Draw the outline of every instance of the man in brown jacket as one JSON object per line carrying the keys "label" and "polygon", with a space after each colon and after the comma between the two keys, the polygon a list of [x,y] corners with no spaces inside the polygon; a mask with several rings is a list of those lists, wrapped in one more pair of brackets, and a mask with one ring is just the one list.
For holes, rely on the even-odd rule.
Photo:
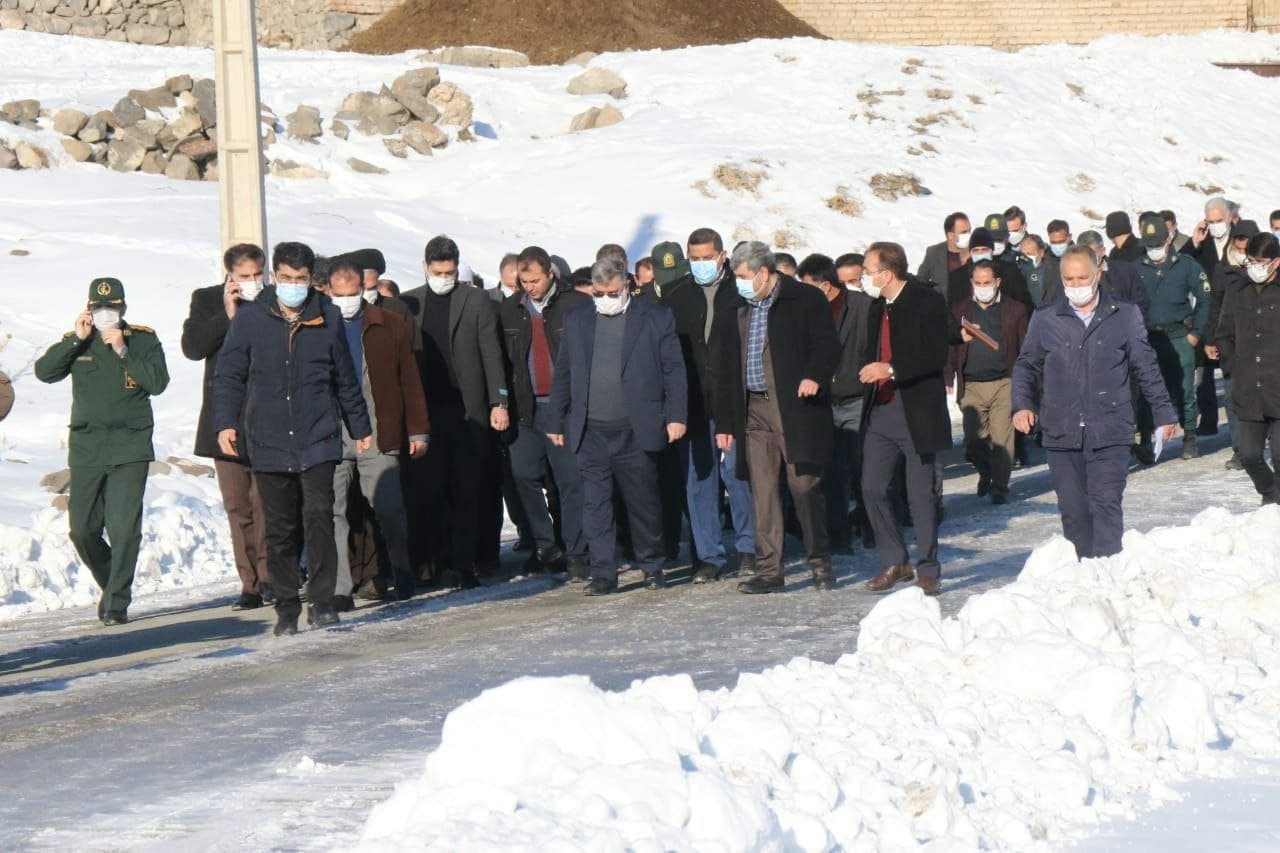
{"label": "man in brown jacket", "polygon": [[964,342],[951,348],[945,374],[949,391],[954,386],[962,410],[966,447],[966,457],[979,473],[978,496],[990,495],[993,504],[1007,503],[1015,444],[1012,415],[1011,376],[1029,325],[1026,307],[1017,300],[1002,297],[1001,282],[991,261],[980,261],[971,269],[971,297],[956,303],[952,308]]}
{"label": "man in brown jacket", "polygon": [[353,585],[348,540],[347,503],[353,481],[358,477],[361,492],[372,508],[384,538],[394,577],[397,598],[404,600],[412,596],[417,584],[408,553],[408,527],[400,476],[400,455],[406,448],[410,456],[418,459],[427,451],[428,421],[425,398],[405,323],[396,315],[366,301],[362,296],[361,269],[349,261],[337,261],[330,272],[330,298],[342,313],[349,347],[373,426],[374,449],[358,454],[351,437],[344,432],[344,454],[334,473],[334,523],[338,557],[338,577],[335,596],[336,609],[351,609]]}

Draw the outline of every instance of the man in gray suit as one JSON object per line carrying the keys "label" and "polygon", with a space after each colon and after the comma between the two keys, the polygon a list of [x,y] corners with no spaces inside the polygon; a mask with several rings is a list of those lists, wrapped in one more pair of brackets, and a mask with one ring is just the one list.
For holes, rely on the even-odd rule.
{"label": "man in gray suit", "polygon": [[917,272],[917,277],[929,284],[941,295],[946,297],[948,282],[951,272],[965,265],[969,259],[969,237],[972,225],[964,212],[954,212],[944,219],[945,241],[929,246]]}
{"label": "man in gray suit", "polygon": [[424,266],[427,283],[400,296],[410,310],[410,340],[424,385],[432,433],[425,458],[411,465],[410,512],[416,536],[415,564],[432,561],[432,579],[441,586],[474,587],[478,582],[475,571],[481,536],[480,514],[486,476],[492,470],[496,477],[494,432],[508,429],[508,392],[494,303],[478,288],[457,286],[459,249],[452,239],[439,235],[426,244]]}

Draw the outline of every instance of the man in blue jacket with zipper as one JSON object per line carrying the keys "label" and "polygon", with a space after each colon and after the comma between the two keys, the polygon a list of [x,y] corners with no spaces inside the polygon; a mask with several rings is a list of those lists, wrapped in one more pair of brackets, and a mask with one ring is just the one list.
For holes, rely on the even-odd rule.
{"label": "man in blue jacket with zipper", "polygon": [[[330,301],[310,287],[315,255],[304,243],[280,243],[272,256],[273,285],[256,302],[241,304],[224,341],[215,377],[214,424],[221,452],[232,458],[247,450],[263,508],[268,571],[277,600],[276,636],[295,634],[300,613],[300,541],[305,543],[309,572],[309,622],[320,627],[339,621],[333,602],[338,567],[333,515],[335,467],[343,455],[343,424],[360,454],[372,447],[372,425],[348,345],[342,315]],[[245,436],[237,434],[242,411]]]}
{"label": "man in blue jacket with zipper", "polygon": [[1134,409],[1129,385],[1131,375],[1150,405],[1165,440],[1175,435],[1177,419],[1138,308],[1100,291],[1098,260],[1087,247],[1073,247],[1065,252],[1060,267],[1066,297],[1036,310],[1013,372],[1014,427],[1025,434],[1039,424],[1063,523],[1064,533],[1081,559],[1118,554],[1124,529],[1122,501],[1134,431]]}

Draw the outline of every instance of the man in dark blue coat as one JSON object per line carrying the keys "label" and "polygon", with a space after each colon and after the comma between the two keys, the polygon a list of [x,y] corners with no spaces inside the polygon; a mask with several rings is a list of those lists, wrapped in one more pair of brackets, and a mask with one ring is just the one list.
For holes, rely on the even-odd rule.
{"label": "man in dark blue coat", "polygon": [[[372,447],[372,426],[346,339],[343,321],[339,309],[311,288],[311,272],[316,259],[311,249],[301,243],[280,243],[272,256],[273,283],[256,302],[240,304],[223,344],[215,374],[214,424],[221,453],[232,458],[248,453],[266,520],[265,544],[270,581],[277,598],[276,636],[296,633],[300,610],[299,541],[305,541],[309,572],[310,621],[314,625],[332,625],[339,620],[332,602],[338,568],[333,519],[335,466],[342,457],[342,427],[344,423],[360,454]],[[244,436],[238,434],[243,411]]]}
{"label": "man in dark blue coat", "polygon": [[1119,553],[1124,529],[1122,501],[1134,431],[1134,411],[1130,389],[1130,375],[1151,406],[1165,440],[1175,435],[1177,419],[1138,308],[1100,291],[1098,261],[1089,248],[1073,247],[1062,257],[1061,270],[1066,298],[1045,306],[1034,314],[1013,374],[1014,427],[1027,434],[1038,424],[1042,434],[1065,533],[1080,558],[1101,557]]}
{"label": "man in dark blue coat", "polygon": [[628,291],[626,266],[607,256],[592,267],[593,307],[581,306],[567,314],[555,367],[548,422],[552,424],[551,442],[575,451],[583,484],[583,535],[587,542],[591,580],[584,591],[589,595],[605,595],[617,589],[616,536],[612,498],[616,481],[628,514],[636,566],[646,574],[646,586],[653,591],[666,585],[660,568],[664,553],[658,483],[657,455],[668,445],[683,439],[687,429],[688,393],[685,367],[671,311],[657,301],[632,297]]}

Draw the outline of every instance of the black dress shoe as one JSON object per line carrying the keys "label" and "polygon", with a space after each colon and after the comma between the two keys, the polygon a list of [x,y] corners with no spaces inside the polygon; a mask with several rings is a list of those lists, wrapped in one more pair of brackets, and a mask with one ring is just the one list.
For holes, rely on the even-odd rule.
{"label": "black dress shoe", "polygon": [[740,553],[738,559],[738,565],[737,574],[739,578],[749,578],[755,576],[756,566],[756,559],[754,553]]}
{"label": "black dress shoe", "polygon": [[296,635],[298,630],[298,613],[285,611],[281,610],[277,610],[277,621],[273,631],[275,637],[289,636]]}
{"label": "black dress shoe", "polygon": [[617,581],[613,579],[599,578],[592,578],[584,589],[584,594],[588,596],[601,596],[616,592],[617,588]]}
{"label": "black dress shoe", "polygon": [[[368,601],[380,601],[385,599],[386,595],[385,590],[379,586],[377,582],[373,578],[369,578],[362,582],[355,592],[354,597]],[[352,596],[343,596],[351,600]]]}
{"label": "black dress shoe", "polygon": [[721,567],[715,565],[708,562],[701,561],[696,564],[692,579],[692,583],[697,584],[703,584],[720,580]]}
{"label": "black dress shoe", "polygon": [[339,623],[339,617],[333,601],[322,603],[316,603],[309,606],[308,613],[308,622],[315,627],[328,627]]}
{"label": "black dress shoe", "polygon": [[480,582],[473,569],[459,569],[449,568],[442,571],[439,577],[440,588],[451,589],[473,589],[480,586]]}
{"label": "black dress shoe", "polygon": [[339,613],[346,612],[350,612],[354,610],[354,599],[350,596],[335,595],[332,600],[332,606],[335,611]]}
{"label": "black dress shoe", "polygon": [[830,591],[836,589],[836,578],[830,556],[812,558],[809,562],[812,574],[814,589],[818,591]]}
{"label": "black dress shoe", "polygon": [[127,624],[128,620],[127,611],[123,610],[115,610],[113,611],[106,611],[102,620],[103,626],[117,626]]}
{"label": "black dress shoe", "polygon": [[261,596],[264,606],[273,604],[277,600],[274,592],[270,585],[266,585],[262,587]]}
{"label": "black dress shoe", "polygon": [[568,574],[569,581],[572,583],[585,583],[589,578],[588,570],[586,560],[580,556],[571,556],[567,558],[566,567]]}
{"label": "black dress shoe", "polygon": [[245,592],[241,594],[237,600],[231,606],[232,611],[240,611],[256,609],[263,606],[263,597],[258,594],[254,594]]}
{"label": "black dress shoe", "polygon": [[1009,495],[1007,490],[1001,489],[996,489],[991,492],[990,498],[993,505],[1006,505],[1009,501]]}
{"label": "black dress shoe", "polygon": [[664,589],[668,586],[663,572],[659,571],[647,576],[644,585],[646,590],[655,591]]}
{"label": "black dress shoe", "polygon": [[991,490],[991,478],[987,475],[984,474],[979,477],[976,493],[978,497],[986,497]]}
{"label": "black dress shoe", "polygon": [[737,589],[740,593],[747,594],[764,594],[780,592],[784,589],[784,582],[780,579],[776,581],[771,581],[758,577],[753,577],[748,580],[739,583]]}

